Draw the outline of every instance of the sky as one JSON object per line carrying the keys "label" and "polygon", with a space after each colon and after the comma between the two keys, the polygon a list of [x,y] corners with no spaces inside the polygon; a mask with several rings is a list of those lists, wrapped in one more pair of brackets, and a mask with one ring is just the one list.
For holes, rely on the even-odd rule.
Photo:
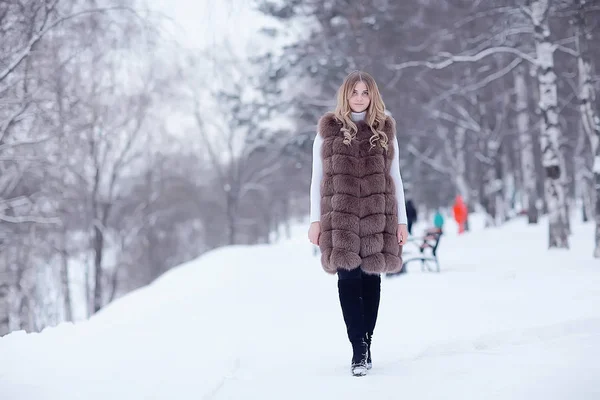
{"label": "sky", "polygon": [[217,45],[225,38],[230,38],[235,47],[242,51],[250,44],[258,39],[256,32],[263,26],[269,23],[267,18],[251,8],[251,0],[148,0],[148,5],[172,19],[172,23],[165,27],[167,32],[184,46],[193,49],[198,49]]}
{"label": "sky", "polygon": [[[146,0],[147,6],[154,12],[163,14],[161,19],[161,41],[164,46],[165,57],[177,57],[181,63],[189,51],[193,54],[207,48],[218,60],[223,52],[221,48],[223,42],[228,40],[240,61],[248,55],[248,48],[252,45],[258,45],[263,48],[268,42],[258,32],[262,26],[268,25],[268,18],[251,8],[252,0]],[[169,130],[178,136],[187,137],[189,130],[184,127],[196,125],[185,110],[183,113],[171,112],[165,117],[168,121]],[[210,62],[201,66],[208,73],[217,74],[216,63]],[[196,81],[190,79],[189,85],[198,85]],[[182,46],[184,51],[178,51]]]}
{"label": "sky", "polygon": [[[147,4],[153,11],[164,14],[170,20],[162,24],[161,33],[166,57],[185,57],[186,52],[177,50],[182,46],[193,53],[197,50],[207,49],[211,51],[210,61],[200,66],[207,75],[214,75],[215,79],[209,79],[208,86],[219,82],[217,78],[219,74],[218,60],[229,59],[221,45],[227,40],[244,71],[245,59],[249,56],[269,50],[279,52],[284,44],[294,40],[306,32],[308,26],[304,20],[293,23],[286,22],[284,27],[277,21],[255,10],[252,5],[255,0],[146,0]],[[184,111],[184,116],[173,112],[168,115],[170,131],[177,132],[177,136],[187,137],[189,131],[183,127],[195,124]],[[260,28],[275,28],[279,33],[275,38],[260,34]],[[198,85],[190,78],[190,85]]]}

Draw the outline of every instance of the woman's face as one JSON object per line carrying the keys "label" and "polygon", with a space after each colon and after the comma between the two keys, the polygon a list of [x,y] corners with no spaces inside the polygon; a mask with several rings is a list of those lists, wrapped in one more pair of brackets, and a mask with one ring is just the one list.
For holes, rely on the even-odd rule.
{"label": "woman's face", "polygon": [[370,103],[370,95],[364,82],[358,81],[355,86],[350,96],[349,103],[351,109],[355,112],[361,112],[365,111],[368,107]]}

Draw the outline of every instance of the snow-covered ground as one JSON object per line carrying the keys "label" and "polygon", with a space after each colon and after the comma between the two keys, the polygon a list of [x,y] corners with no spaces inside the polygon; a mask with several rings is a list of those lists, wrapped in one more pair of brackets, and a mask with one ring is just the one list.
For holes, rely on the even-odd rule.
{"label": "snow-covered ground", "polygon": [[293,238],[272,246],[238,246],[219,249],[170,271],[150,286],[130,294],[105,308],[89,321],[49,328],[39,334],[12,333],[0,339],[0,400],[273,399],[508,399],[513,400],[600,399],[600,261],[592,259],[593,225],[574,222],[571,251],[547,250],[547,220],[531,227],[519,219],[500,228],[482,230],[480,220],[475,217],[472,232],[458,237],[450,222],[440,247],[441,273],[424,273],[416,263],[404,276],[383,280],[381,309],[373,344],[373,368],[367,377],[355,378],[349,374],[350,351],[340,310],[335,277],[324,273],[306,237],[306,225],[296,226]]}

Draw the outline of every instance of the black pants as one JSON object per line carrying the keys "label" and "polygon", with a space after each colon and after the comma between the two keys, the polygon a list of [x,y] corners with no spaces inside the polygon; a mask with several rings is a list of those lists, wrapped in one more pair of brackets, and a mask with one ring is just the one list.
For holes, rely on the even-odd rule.
{"label": "black pants", "polygon": [[349,340],[353,343],[366,338],[369,342],[375,328],[380,300],[381,278],[379,275],[372,275],[364,273],[360,267],[351,271],[345,270],[338,270],[338,289],[340,302]]}

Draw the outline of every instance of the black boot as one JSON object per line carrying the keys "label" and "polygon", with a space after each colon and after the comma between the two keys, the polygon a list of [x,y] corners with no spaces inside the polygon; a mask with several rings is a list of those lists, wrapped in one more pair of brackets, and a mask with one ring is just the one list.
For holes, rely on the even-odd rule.
{"label": "black boot", "polygon": [[372,365],[371,352],[371,342],[377,319],[380,301],[381,283],[381,279],[379,275],[364,275],[362,280],[363,286],[363,296],[364,318],[366,334],[365,338],[366,340],[368,351],[367,364],[367,368],[371,369]]}
{"label": "black boot", "polygon": [[368,355],[367,345],[365,339],[366,333],[364,321],[364,314],[362,293],[363,285],[360,275],[360,271],[355,275],[359,278],[354,278],[338,279],[339,297],[348,337],[353,349],[353,355],[351,364],[352,374],[360,376],[366,374],[366,359]]}
{"label": "black boot", "polygon": [[368,350],[366,341],[364,339],[359,341],[352,343],[353,353],[351,364],[351,371],[354,376],[362,376],[366,375],[368,369],[367,364]]}
{"label": "black boot", "polygon": [[371,369],[372,368],[371,349],[371,337],[368,333],[366,337],[367,350],[367,354],[366,365],[367,369]]}

